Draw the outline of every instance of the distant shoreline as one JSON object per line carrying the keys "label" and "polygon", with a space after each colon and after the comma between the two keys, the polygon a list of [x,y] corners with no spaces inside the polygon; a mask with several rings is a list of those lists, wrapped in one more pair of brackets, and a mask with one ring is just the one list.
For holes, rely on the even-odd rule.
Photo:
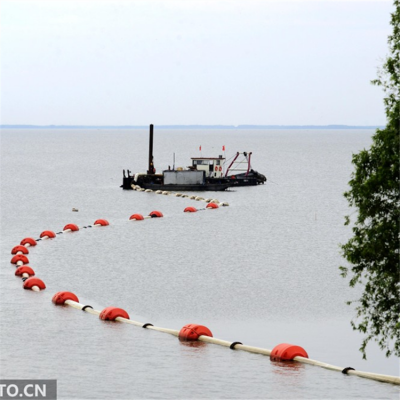
{"label": "distant shoreline", "polygon": [[[239,126],[231,125],[155,125],[156,129],[217,129],[233,130],[254,129],[277,129],[275,130],[284,129],[329,129],[334,130],[343,129],[382,129],[386,127],[380,125],[368,126],[335,125],[237,125]],[[0,125],[0,129],[126,129],[148,129],[150,125],[142,126],[120,126],[114,125],[101,126],[69,125]]]}

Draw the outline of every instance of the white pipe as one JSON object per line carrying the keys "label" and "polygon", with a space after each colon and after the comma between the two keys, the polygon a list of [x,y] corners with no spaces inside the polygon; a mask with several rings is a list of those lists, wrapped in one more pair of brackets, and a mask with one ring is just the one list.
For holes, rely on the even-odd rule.
{"label": "white pipe", "polygon": [[131,324],[133,325],[142,327],[144,325],[143,323],[121,317],[118,317],[114,320],[121,322]]}
{"label": "white pipe", "polygon": [[18,266],[22,266],[23,264],[23,262],[21,261],[17,261],[16,265]]}
{"label": "white pipe", "polygon": [[25,272],[25,273],[22,274],[22,278],[29,278],[29,274]]}
{"label": "white pipe", "polygon": [[[386,375],[353,370],[349,370],[347,374],[389,383],[400,385],[400,377]],[[299,356],[295,356],[292,360],[339,372],[343,372],[343,368],[335,366],[315,360]],[[240,344],[235,344],[235,350],[241,350],[264,355],[270,356],[272,350]],[[204,342],[228,347],[232,346],[232,342],[202,335],[197,340]],[[171,329],[163,328],[150,325],[145,328],[170,334],[179,337],[179,331]],[[143,323],[121,317],[118,317],[114,320],[121,322],[143,327]],[[83,304],[70,300],[66,300],[64,304],[66,304],[70,306],[81,310],[84,306]],[[89,308],[84,310],[90,314],[99,315],[100,311]],[[41,291],[37,286],[33,286],[32,290],[37,291]]]}
{"label": "white pipe", "polygon": [[[63,303],[77,309],[82,310],[85,305],[74,301],[72,300],[67,300]],[[95,310],[91,308],[87,308],[84,311],[94,315],[100,315],[101,312],[99,310]]]}
{"label": "white pipe", "polygon": [[[150,325],[145,328],[150,329],[151,329],[162,332],[171,334],[175,336],[179,336],[179,331],[165,328],[158,327]],[[114,320],[121,322],[131,324],[137,326],[143,327],[144,323],[135,321],[130,319],[127,319],[122,317],[118,317]]]}
{"label": "white pipe", "polygon": [[45,236],[41,237],[41,240],[44,240],[49,238],[49,236]]}
{"label": "white pipe", "polygon": [[71,232],[71,229],[67,229],[63,231],[63,233],[70,232]]}
{"label": "white pipe", "polygon": [[[356,370],[348,370],[347,373],[349,375],[353,375],[357,376],[371,379],[379,381],[391,383],[399,385],[400,383],[400,377],[398,377],[387,375],[373,373],[360,371]],[[325,363],[311,359],[302,357],[297,355],[293,360],[304,363],[321,367],[327,369],[339,372],[342,372],[344,368],[342,367],[335,366]]]}
{"label": "white pipe", "polygon": [[200,336],[199,336],[198,340],[201,341],[205,342],[219,345],[227,347],[231,347],[229,346],[233,343],[228,341],[222,340],[212,337],[202,335]]}
{"label": "white pipe", "polygon": [[327,369],[336,371],[340,372],[344,369],[343,368],[335,366],[322,362],[308,358],[303,357],[299,356],[297,356],[292,359],[295,361],[296,361],[312,365],[321,367]]}
{"label": "white pipe", "polygon": [[384,382],[400,385],[400,377],[390,376],[389,375],[377,374],[373,373],[354,370],[350,370],[346,373],[349,375],[355,375],[361,377],[379,381]]}
{"label": "white pipe", "polygon": [[31,290],[34,291],[39,292],[40,290],[41,289],[37,286],[35,285],[31,287]]}
{"label": "white pipe", "polygon": [[23,246],[27,247],[30,247],[30,243],[27,243]]}
{"label": "white pipe", "polygon": [[157,327],[155,326],[149,326],[145,329],[149,329],[158,331],[171,334],[178,337],[179,335],[179,331],[171,329]]}
{"label": "white pipe", "polygon": [[244,345],[238,344],[235,345],[235,350],[242,350],[254,353],[261,354],[265,355],[270,356],[271,352],[272,352],[271,350],[262,348]]}

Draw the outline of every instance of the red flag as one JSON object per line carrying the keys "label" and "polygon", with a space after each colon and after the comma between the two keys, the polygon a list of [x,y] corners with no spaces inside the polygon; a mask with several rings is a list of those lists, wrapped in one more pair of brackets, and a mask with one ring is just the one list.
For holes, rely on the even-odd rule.
{"label": "red flag", "polygon": [[225,145],[223,145],[222,148],[223,151],[225,151]]}
{"label": "red flag", "polygon": [[201,144],[199,147],[199,151],[201,151]]}

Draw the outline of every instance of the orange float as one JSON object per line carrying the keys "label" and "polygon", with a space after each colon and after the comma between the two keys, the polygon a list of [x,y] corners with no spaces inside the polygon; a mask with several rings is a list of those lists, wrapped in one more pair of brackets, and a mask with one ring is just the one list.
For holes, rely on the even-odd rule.
{"label": "orange float", "polygon": [[12,265],[13,264],[17,264],[18,262],[22,262],[22,264],[28,264],[29,262],[28,258],[24,255],[20,254],[16,254],[11,260]]}
{"label": "orange float", "polygon": [[294,357],[299,356],[306,358],[308,358],[308,354],[307,353],[302,347],[286,343],[283,343],[276,346],[275,346],[270,355],[270,359],[278,361],[293,360]]}
{"label": "orange float", "polygon": [[32,238],[28,237],[22,240],[20,244],[24,246],[24,245],[29,244],[31,246],[36,246],[37,244],[36,240]]}
{"label": "orange float", "polygon": [[79,231],[79,227],[75,224],[66,224],[68,225],[64,226],[63,231],[68,230],[75,231]]}
{"label": "orange float", "polygon": [[206,207],[207,208],[212,209],[216,209],[220,207],[215,203],[208,203]]}
{"label": "orange float", "polygon": [[40,238],[42,238],[46,236],[49,238],[55,238],[56,236],[56,235],[53,231],[47,230],[45,231],[44,231],[40,234]]}
{"label": "orange float", "polygon": [[102,310],[99,316],[100,319],[103,320],[116,321],[114,320],[118,317],[122,317],[128,319],[130,319],[129,314],[124,310],[120,308],[110,306]]}
{"label": "orange float", "polygon": [[189,206],[191,207],[186,207],[184,210],[184,212],[197,212],[198,210],[194,207],[193,207]]}
{"label": "orange float", "polygon": [[15,255],[16,254],[19,252],[22,252],[24,254],[29,254],[29,252],[27,248],[25,246],[21,245],[19,245],[15,246],[11,251],[11,254]]}
{"label": "orange float", "polygon": [[30,277],[24,281],[23,286],[24,289],[30,289],[32,290],[35,286],[39,288],[40,290],[44,290],[46,287],[46,286],[42,280],[38,278],[34,277]]}
{"label": "orange float", "polygon": [[201,325],[193,324],[187,324],[180,330],[179,335],[179,339],[183,341],[194,341],[198,340],[199,336],[206,336],[213,337],[212,332],[206,327]]}
{"label": "orange float", "polygon": [[108,226],[109,224],[109,222],[107,220],[103,219],[99,219],[95,221],[94,224],[95,225]]}
{"label": "orange float", "polygon": [[25,265],[18,267],[15,272],[15,275],[18,276],[24,276],[22,275],[27,274],[30,276],[34,276],[35,274],[34,270],[29,266],[28,265]]}
{"label": "orange float", "polygon": [[63,292],[58,292],[53,296],[52,301],[54,304],[59,305],[64,305],[65,301],[67,300],[71,300],[79,303],[79,299],[78,298],[74,293],[65,291],[61,291]]}
{"label": "orange float", "polygon": [[132,220],[144,220],[144,219],[143,215],[139,214],[135,214],[131,215],[129,219]]}
{"label": "orange float", "polygon": [[163,217],[163,216],[162,212],[158,211],[153,211],[148,215],[151,216],[153,218],[159,218]]}

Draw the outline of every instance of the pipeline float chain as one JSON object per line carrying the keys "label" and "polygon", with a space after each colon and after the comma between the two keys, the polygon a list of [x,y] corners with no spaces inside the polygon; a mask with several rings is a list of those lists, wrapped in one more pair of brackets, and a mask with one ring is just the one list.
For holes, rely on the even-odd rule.
{"label": "pipeline float chain", "polygon": [[166,195],[184,198],[187,198],[193,200],[199,201],[203,201],[207,203],[213,202],[222,206],[229,206],[229,203],[224,201],[220,202],[216,199],[208,198],[206,199],[200,196],[192,195],[188,195],[176,192],[167,191],[159,190],[154,191],[151,189],[146,189],[142,188],[138,185],[136,185],[132,184],[131,186],[133,190],[140,192],[152,193]]}
{"label": "pipeline float chain", "polygon": [[[347,375],[352,375],[400,385],[400,377],[358,371],[350,367],[342,368],[318,361],[310,359],[307,353],[302,347],[286,343],[282,343],[276,346],[272,350],[244,345],[239,341],[232,342],[214,338],[212,333],[206,326],[194,324],[187,324],[179,331],[155,326],[150,323],[143,323],[131,320],[129,315],[125,310],[115,307],[107,307],[101,311],[95,310],[92,306],[79,303],[78,297],[72,292],[63,291],[55,294],[52,299],[54,305],[67,305],[91,314],[98,315],[101,320],[122,322],[153,330],[171,334],[178,337],[182,341],[198,341],[225,346],[233,350],[241,350],[270,356],[272,361],[296,361],[340,372]],[[27,256],[29,252],[28,248],[36,246],[38,241],[56,238],[54,231],[47,230],[42,232],[37,240],[30,237],[24,238],[19,245],[15,246],[11,252],[13,256],[11,263],[16,265],[15,275],[23,279],[23,288],[38,291],[44,290],[46,286],[44,282],[35,276],[35,272],[29,265],[29,260]],[[192,196],[190,198],[208,203],[205,209],[215,209],[228,204],[220,203],[215,199],[205,199]],[[150,218],[160,218],[164,215],[159,211],[152,211],[147,217],[140,214],[134,214],[128,219],[138,221]],[[59,234],[79,231],[79,227],[75,224],[67,224]],[[110,225],[106,219],[99,219],[94,222],[93,227]],[[186,207],[183,212],[196,212],[201,210],[194,207]],[[189,197],[179,193],[175,193],[175,197]],[[91,224],[82,228],[92,228]],[[173,194],[169,192],[165,193],[158,191],[164,194]],[[152,191],[148,188],[145,192]]]}

